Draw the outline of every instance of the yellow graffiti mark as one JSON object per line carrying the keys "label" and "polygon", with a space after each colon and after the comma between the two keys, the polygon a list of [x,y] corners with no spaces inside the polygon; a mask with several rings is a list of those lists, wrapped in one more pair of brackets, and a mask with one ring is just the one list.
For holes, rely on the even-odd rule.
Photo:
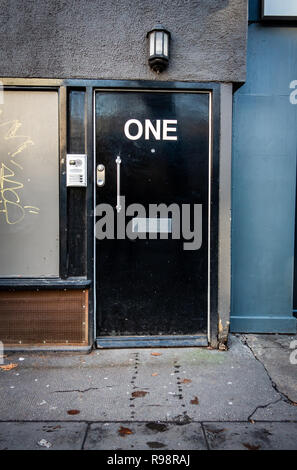
{"label": "yellow graffiti mark", "polygon": [[[20,203],[20,199],[17,190],[21,189],[23,188],[23,184],[13,180],[15,173],[8,167],[3,163],[0,169],[0,190],[2,199],[3,209],[0,209],[0,213],[1,212],[5,213],[5,217],[7,224],[15,224],[19,222],[24,218],[25,214],[25,210]],[[9,217],[12,212],[13,216]]]}
{"label": "yellow graffiti mark", "polygon": [[33,206],[24,206],[25,209],[28,209],[28,212],[35,214],[39,214],[39,210],[41,210],[37,207]]}
{"label": "yellow graffiti mark", "polygon": [[35,206],[24,206],[24,208],[30,208],[35,209],[39,211],[39,208]]}
{"label": "yellow graffiti mark", "polygon": [[0,201],[3,205],[3,209],[0,209],[0,212],[4,213],[6,222],[10,225],[18,223],[22,221],[25,216],[25,209],[28,209],[28,212],[35,214],[39,214],[39,208],[35,206],[22,206],[17,190],[23,189],[24,185],[20,182],[14,180],[15,174],[13,170],[3,163],[2,164],[0,170],[0,192],[2,200]]}
{"label": "yellow graffiti mark", "polygon": [[[0,212],[4,214],[6,223],[10,225],[17,224],[23,220],[27,211],[33,214],[39,214],[39,208],[35,206],[23,206],[18,192],[24,188],[23,182],[17,181],[16,174],[9,163],[0,162]],[[0,123],[0,140],[8,141],[11,140],[16,150],[7,153],[10,159],[10,163],[21,170],[24,170],[22,166],[13,159],[25,150],[30,145],[34,145],[34,143],[29,136],[21,135],[17,135],[17,131],[23,124],[18,120],[16,119]],[[0,115],[2,114],[2,110],[0,110]]]}
{"label": "yellow graffiti mark", "polygon": [[12,120],[0,123],[0,130],[3,134],[4,140],[13,140],[13,143],[17,146],[15,150],[11,152],[7,152],[11,159],[12,158],[19,154],[30,145],[34,145],[34,143],[29,136],[21,135],[17,135],[17,131],[22,125],[21,121],[17,120]]}
{"label": "yellow graffiti mark", "polygon": [[23,170],[23,167],[18,163],[17,163],[13,160],[11,160],[11,164],[12,163],[16,166],[22,170]]}

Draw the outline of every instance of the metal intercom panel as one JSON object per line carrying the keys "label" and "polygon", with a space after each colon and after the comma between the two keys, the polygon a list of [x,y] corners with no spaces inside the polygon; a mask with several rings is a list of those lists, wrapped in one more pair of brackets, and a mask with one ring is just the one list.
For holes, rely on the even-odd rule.
{"label": "metal intercom panel", "polygon": [[87,154],[67,154],[66,164],[67,172],[67,176],[66,181],[67,187],[87,187]]}

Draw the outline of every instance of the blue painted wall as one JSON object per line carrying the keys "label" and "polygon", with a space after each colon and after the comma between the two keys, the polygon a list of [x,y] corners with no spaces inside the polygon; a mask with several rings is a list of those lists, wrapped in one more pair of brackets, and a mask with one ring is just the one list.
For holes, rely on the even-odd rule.
{"label": "blue painted wall", "polygon": [[[246,83],[234,94],[233,137],[232,201],[232,279],[231,332],[276,332],[291,333],[296,332],[296,319],[292,314],[296,176],[297,124],[297,106],[290,103],[289,96],[292,91],[289,87],[291,80],[297,80],[297,27],[289,27],[284,25],[270,26],[254,23],[249,26],[248,40],[247,73]],[[253,19],[257,10],[253,0]]]}

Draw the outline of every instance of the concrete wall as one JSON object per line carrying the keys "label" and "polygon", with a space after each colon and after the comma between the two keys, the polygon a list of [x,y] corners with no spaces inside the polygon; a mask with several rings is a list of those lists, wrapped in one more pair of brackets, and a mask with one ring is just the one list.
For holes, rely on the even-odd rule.
{"label": "concrete wall", "polygon": [[167,27],[172,35],[170,66],[167,71],[159,76],[157,80],[179,80],[236,82],[245,80],[247,11],[247,0],[85,0],[0,0],[0,36],[1,40],[0,57],[0,76],[9,77],[101,78],[112,79],[156,79],[156,75],[147,66],[147,45],[146,34],[159,20]]}
{"label": "concrete wall", "polygon": [[231,156],[232,134],[232,84],[222,84],[221,89],[221,105],[220,109],[221,113],[220,134],[220,169],[219,192],[219,230],[218,295],[218,339],[220,347],[227,343],[230,321],[230,304],[231,282],[231,183]]}
{"label": "concrete wall", "polygon": [[233,188],[232,219],[232,295],[231,330],[245,332],[296,332],[296,320],[292,314],[295,211],[297,129],[297,105],[290,104],[290,82],[297,79],[297,29],[285,25],[269,26],[257,23],[249,25],[247,65],[247,81],[235,94],[234,100],[233,139],[233,169],[232,184]]}

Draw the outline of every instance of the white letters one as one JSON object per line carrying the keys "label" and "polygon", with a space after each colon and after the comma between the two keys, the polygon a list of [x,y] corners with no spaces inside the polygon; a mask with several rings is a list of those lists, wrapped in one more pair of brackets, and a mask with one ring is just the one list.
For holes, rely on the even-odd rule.
{"label": "white letters one", "polygon": [[177,124],[177,120],[164,120],[163,123],[163,140],[177,140],[177,136],[168,136],[168,132],[176,132],[176,127],[168,127],[169,124]]}
{"label": "white letters one", "polygon": [[[145,131],[144,136],[145,140],[149,140],[152,134],[155,140],[166,140],[177,141],[177,135],[169,135],[169,133],[176,133],[177,127],[177,120],[156,120],[155,126],[149,119],[145,119],[144,127]],[[141,138],[143,134],[143,125],[139,120],[135,119],[130,119],[125,123],[124,130],[125,136],[130,140],[137,140]],[[132,135],[130,132],[130,127],[132,124],[136,125],[138,129],[136,134]],[[161,122],[163,123],[162,136],[161,135]]]}
{"label": "white letters one", "polygon": [[145,121],[145,140],[149,140],[149,132],[151,131],[154,136],[156,140],[160,140],[161,136],[161,122],[160,120],[156,120],[156,130],[154,127],[151,121],[147,119]]}
{"label": "white letters one", "polygon": [[[131,140],[138,140],[142,135],[143,131],[143,127],[140,121],[135,119],[129,119],[125,124],[124,128],[124,132],[127,138]],[[131,124],[135,124],[138,126],[138,130],[137,134],[133,136],[133,135],[130,134],[130,130],[129,129]]]}

